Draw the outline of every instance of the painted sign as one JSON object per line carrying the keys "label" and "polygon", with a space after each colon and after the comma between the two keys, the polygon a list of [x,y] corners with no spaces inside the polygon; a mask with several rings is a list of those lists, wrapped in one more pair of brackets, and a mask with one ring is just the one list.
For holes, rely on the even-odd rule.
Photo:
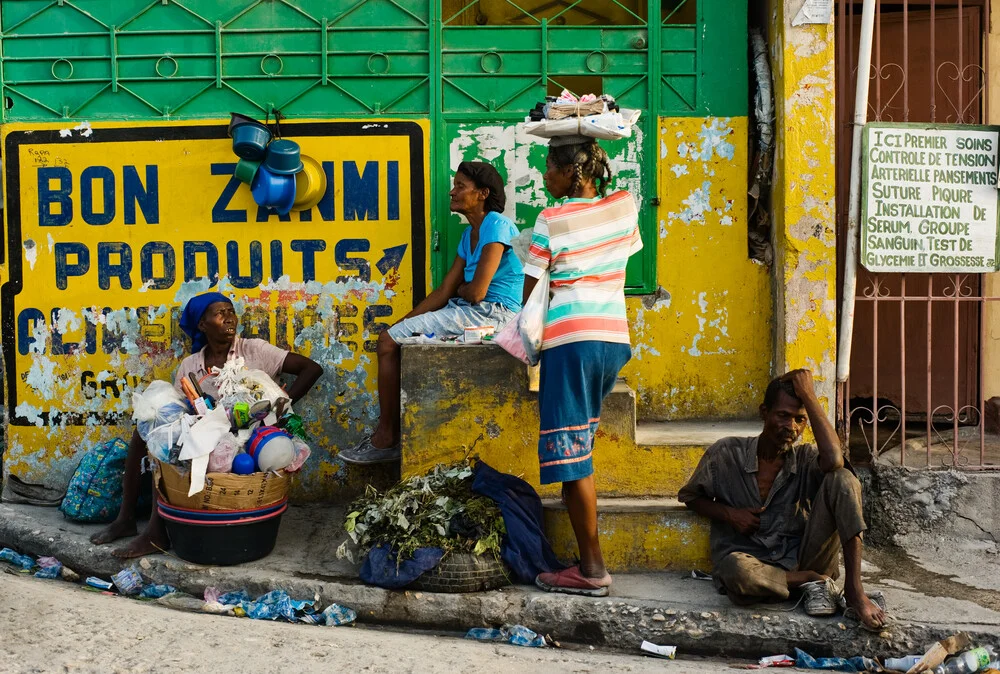
{"label": "painted sign", "polygon": [[88,431],[131,422],[131,391],[154,378],[169,379],[189,346],[178,324],[180,310],[189,297],[214,287],[234,297],[244,336],[256,336],[315,358],[327,371],[320,388],[305,399],[301,412],[319,442],[353,443],[374,415],[374,354],[377,334],[412,307],[426,289],[426,122],[310,122],[282,124],[282,131],[324,167],[328,189],[316,208],[283,216],[254,204],[248,187],[233,176],[236,160],[223,123],[147,125],[99,125],[70,128],[7,125],[3,131],[7,220],[0,295],[8,440],[4,471],[49,480],[44,467],[54,453],[74,453],[62,445],[67,438],[98,439]]}
{"label": "painted sign", "polygon": [[871,123],[865,127],[863,138],[861,238],[861,261],[866,268],[875,272],[939,272],[988,273],[1000,269],[998,250],[998,191],[997,179],[1000,127],[988,126]]}

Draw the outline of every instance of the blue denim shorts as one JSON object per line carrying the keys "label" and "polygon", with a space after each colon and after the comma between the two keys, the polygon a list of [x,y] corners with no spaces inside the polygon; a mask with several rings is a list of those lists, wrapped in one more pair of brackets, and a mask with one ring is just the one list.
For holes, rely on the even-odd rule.
{"label": "blue denim shorts", "polygon": [[498,331],[517,314],[498,303],[484,301],[474,305],[461,298],[452,298],[446,306],[438,310],[405,319],[388,328],[388,335],[397,343],[415,334],[432,335],[436,338],[443,339],[463,336],[466,327],[493,326]]}

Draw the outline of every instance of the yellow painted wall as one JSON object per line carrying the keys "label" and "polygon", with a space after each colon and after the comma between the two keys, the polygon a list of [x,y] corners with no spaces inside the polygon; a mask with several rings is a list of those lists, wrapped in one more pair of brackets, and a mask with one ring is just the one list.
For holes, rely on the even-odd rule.
{"label": "yellow painted wall", "polygon": [[658,240],[646,244],[658,246],[657,274],[660,290],[656,297],[629,297],[628,306],[635,356],[623,374],[637,392],[640,419],[743,418],[753,417],[770,376],[772,353],[772,300],[768,268],[749,259],[747,239],[748,118],[709,118],[661,118],[659,128],[658,180],[660,197]]}
{"label": "yellow painted wall", "polygon": [[809,367],[815,375],[817,393],[831,415],[835,391],[836,345],[835,114],[835,60],[833,24],[790,25],[801,4],[790,0],[776,0],[772,3],[771,54],[776,105],[776,169],[773,195],[775,264],[774,273],[776,343],[774,368],[777,373],[800,367]]}
{"label": "yellow painted wall", "polygon": [[[425,256],[415,263],[416,249],[428,250],[429,122],[398,120],[368,125],[360,121],[290,122],[281,126],[285,137],[298,140],[304,154],[330,166],[331,175],[323,206],[284,217],[257,209],[248,186],[233,179],[234,155],[225,122],[103,123],[64,129],[65,125],[4,125],[7,225],[14,242],[0,271],[4,285],[2,334],[7,378],[4,471],[30,481],[65,487],[84,450],[105,439],[132,436],[132,392],[156,378],[169,380],[189,345],[178,324],[179,311],[190,297],[211,289],[226,293],[236,304],[245,336],[257,336],[315,359],[326,374],[296,407],[312,437],[313,454],[296,481],[296,492],[314,499],[346,497],[369,482],[390,483],[398,469],[351,470],[336,456],[340,449],[357,444],[377,417],[375,332],[413,307],[413,288],[430,266]],[[134,174],[151,198],[143,209],[124,186]],[[185,255],[191,245],[217,253],[218,280],[209,279],[207,254]],[[112,243],[118,252],[101,254]]]}
{"label": "yellow painted wall", "polygon": [[[983,310],[984,332],[984,342],[981,348],[982,368],[985,373],[994,373],[1000,371],[1000,309],[995,302],[986,302]],[[988,117],[986,123],[995,125],[1000,123],[1000,70],[994,67],[987,70],[987,80],[986,89],[988,100],[986,107]],[[993,3],[990,7],[991,19],[987,24],[988,28],[986,47],[988,51],[987,63],[996,64],[1000,56],[1000,3]],[[987,297],[1000,297],[1000,273],[984,275],[983,293]],[[987,375],[983,381],[983,400],[1000,395],[1000,378]]]}

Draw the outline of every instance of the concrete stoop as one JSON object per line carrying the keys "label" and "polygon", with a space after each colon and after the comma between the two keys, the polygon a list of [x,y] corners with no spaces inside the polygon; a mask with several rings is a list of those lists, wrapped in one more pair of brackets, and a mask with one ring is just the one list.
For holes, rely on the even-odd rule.
{"label": "concrete stoop", "polygon": [[[523,477],[546,500],[546,532],[558,554],[569,560],[576,555],[576,543],[565,511],[559,503],[559,484],[540,485],[537,454],[539,420],[537,394],[530,391],[527,367],[494,345],[404,346],[402,364],[402,474],[420,474],[438,463],[449,463],[474,453],[499,471]],[[708,524],[697,519],[675,500],[678,491],[690,476],[707,447],[725,436],[758,434],[759,421],[725,421],[637,422],[635,392],[621,381],[604,402],[594,453],[595,483],[600,500],[599,523],[605,557],[613,572],[655,570],[686,570],[709,567]]]}
{"label": "concrete stoop", "polygon": [[[596,599],[543,593],[529,586],[516,586],[493,592],[454,595],[419,592],[395,592],[360,584],[356,579],[356,567],[332,554],[343,538],[343,508],[314,506],[291,508],[284,518],[276,550],[264,560],[232,567],[207,567],[190,564],[169,555],[155,555],[138,560],[143,574],[152,582],[167,583],[197,596],[209,585],[225,590],[244,588],[254,595],[281,588],[298,598],[319,597],[321,603],[337,602],[357,610],[360,622],[462,632],[471,627],[518,623],[562,641],[637,652],[641,640],[678,646],[680,653],[753,658],[789,651],[798,646],[815,655],[884,656],[916,652],[928,643],[963,629],[992,644],[1000,638],[1000,613],[974,603],[900,589],[899,584],[870,585],[885,592],[897,623],[881,635],[868,633],[840,617],[814,619],[789,604],[739,608],[715,592],[711,584],[680,573],[617,574],[611,597]],[[65,521],[56,509],[0,504],[0,544],[34,556],[53,555],[80,573],[108,577],[126,565],[111,555],[112,546],[92,546],[86,538],[98,528]]]}
{"label": "concrete stoop", "polygon": [[[709,523],[692,512],[675,499],[598,499],[598,522],[601,544],[607,566],[612,573],[663,570],[688,571],[692,569],[711,570],[709,550]],[[560,559],[573,560],[578,553],[575,536],[565,507],[560,500],[544,500],[546,535]]]}

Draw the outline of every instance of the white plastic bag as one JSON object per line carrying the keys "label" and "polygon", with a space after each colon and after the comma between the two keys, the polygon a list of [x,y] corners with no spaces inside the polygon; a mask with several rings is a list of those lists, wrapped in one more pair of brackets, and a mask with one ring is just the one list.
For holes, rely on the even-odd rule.
{"label": "white plastic bag", "polygon": [[546,269],[538,279],[532,293],[524,304],[519,315],[518,326],[527,359],[527,363],[532,366],[538,364],[543,340],[544,327],[547,316],[550,291],[549,285],[549,273]]}
{"label": "white plastic bag", "polygon": [[171,463],[171,453],[176,458],[178,452],[172,452],[180,440],[183,424],[183,419],[179,418],[173,422],[156,426],[149,431],[145,439],[148,451],[154,458],[163,463]]}
{"label": "white plastic bag", "polygon": [[210,454],[208,463],[207,472],[212,473],[226,473],[231,472],[232,464],[235,455],[240,452],[242,445],[238,440],[237,436],[228,431],[220,439]]}
{"label": "white plastic bag", "polygon": [[498,332],[494,336],[494,343],[522,362],[528,365],[528,359],[522,339],[519,327],[520,313],[518,313]]}
{"label": "white plastic bag", "polygon": [[132,399],[133,413],[133,419],[138,422],[145,421],[154,421],[160,409],[172,403],[184,403],[185,399],[175,388],[171,383],[160,380],[154,380],[141,392],[133,393]]}
{"label": "white plastic bag", "polygon": [[292,440],[295,448],[295,456],[291,463],[283,469],[287,473],[291,473],[299,471],[312,453],[307,443],[297,436],[293,436]]}
{"label": "white plastic bag", "polygon": [[632,137],[632,127],[638,120],[641,111],[628,109],[623,109],[619,112],[609,112],[597,115],[590,115],[582,117],[571,117],[555,120],[548,119],[524,123],[524,130],[529,134],[545,138],[572,135],[581,135],[603,140],[615,140]]}

